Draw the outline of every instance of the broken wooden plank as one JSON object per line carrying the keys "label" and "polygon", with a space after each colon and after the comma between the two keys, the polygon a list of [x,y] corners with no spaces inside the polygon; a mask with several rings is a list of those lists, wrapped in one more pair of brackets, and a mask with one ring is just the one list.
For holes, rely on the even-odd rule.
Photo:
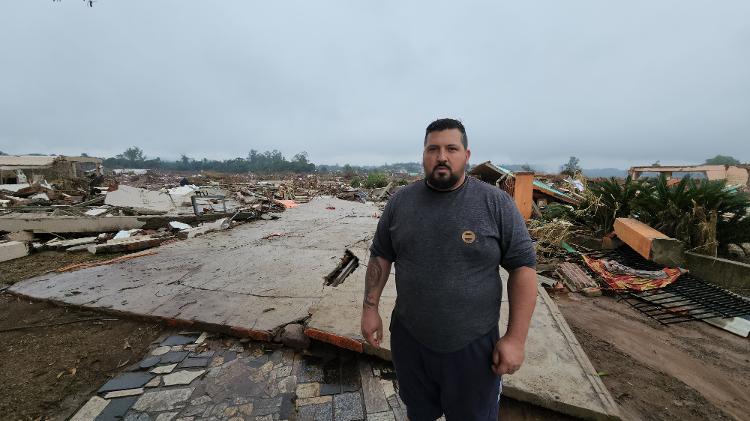
{"label": "broken wooden plank", "polygon": [[598,283],[582,270],[579,266],[569,262],[565,262],[558,265],[556,271],[565,284],[571,292],[578,292],[590,288],[598,288]]}
{"label": "broken wooden plank", "polygon": [[515,173],[515,184],[513,190],[513,198],[516,205],[524,219],[524,220],[528,221],[533,213],[532,204],[534,203],[533,196],[533,191],[534,173],[530,171],[521,171]]}

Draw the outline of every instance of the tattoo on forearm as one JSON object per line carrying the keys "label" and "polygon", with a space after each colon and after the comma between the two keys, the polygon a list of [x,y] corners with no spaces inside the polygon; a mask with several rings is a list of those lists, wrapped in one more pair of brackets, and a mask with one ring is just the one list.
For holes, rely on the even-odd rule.
{"label": "tattoo on forearm", "polygon": [[363,305],[369,307],[377,307],[377,298],[370,294],[374,292],[383,284],[382,277],[382,269],[376,259],[371,258],[367,267],[365,287]]}

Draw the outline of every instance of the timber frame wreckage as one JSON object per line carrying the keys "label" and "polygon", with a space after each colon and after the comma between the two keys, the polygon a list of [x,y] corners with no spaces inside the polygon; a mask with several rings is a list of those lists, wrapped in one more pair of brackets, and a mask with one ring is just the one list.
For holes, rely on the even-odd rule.
{"label": "timber frame wreckage", "polygon": [[[360,335],[359,316],[369,244],[386,200],[400,186],[394,182],[377,189],[353,188],[338,175],[325,180],[318,175],[295,175],[267,181],[251,175],[217,176],[178,176],[155,172],[108,175],[105,180],[91,181],[102,175],[101,160],[85,157],[1,157],[0,162],[0,210],[0,231],[7,233],[5,242],[0,242],[0,261],[15,259],[40,250],[57,250],[64,253],[118,253],[113,259],[73,265],[11,285],[7,291],[18,296],[117,314],[164,321],[172,325],[273,342],[295,327],[308,338],[355,352],[390,360],[389,332],[386,328],[382,348],[372,348]],[[504,395],[577,418],[596,420],[621,418],[618,407],[548,292],[562,289],[588,296],[612,294],[662,324],[703,321],[743,337],[750,335],[750,300],[730,291],[750,286],[750,265],[684,251],[684,244],[632,218],[617,218],[612,231],[595,250],[556,240],[554,255],[562,257],[546,271],[540,269],[537,302],[527,344],[528,358],[520,371],[504,378]],[[581,182],[512,171],[487,161],[473,167],[469,174],[508,192],[530,225],[551,203],[574,207],[584,200]],[[718,166],[631,167],[632,179],[651,172],[669,173],[703,172],[709,180],[724,179],[747,187],[747,168]],[[380,311],[387,326],[396,298],[395,281],[389,281],[383,294]],[[502,305],[501,334],[507,323],[507,305]],[[60,179],[81,180],[75,189]]]}

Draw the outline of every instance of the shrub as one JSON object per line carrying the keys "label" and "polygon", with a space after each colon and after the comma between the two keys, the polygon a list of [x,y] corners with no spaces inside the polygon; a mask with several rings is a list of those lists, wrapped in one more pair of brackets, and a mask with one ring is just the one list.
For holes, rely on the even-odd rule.
{"label": "shrub", "polygon": [[579,209],[575,213],[579,222],[592,226],[597,233],[606,234],[612,231],[615,218],[633,216],[635,200],[643,189],[643,183],[628,176],[623,184],[613,177],[602,181],[588,183],[588,187],[584,193],[584,201],[579,205]]}
{"label": "shrub", "polygon": [[560,219],[571,220],[575,219],[574,208],[569,205],[553,202],[547,205],[542,211],[542,219],[545,221],[552,221],[556,219]]}
{"label": "shrub", "polygon": [[368,174],[366,179],[363,183],[363,187],[370,189],[375,188],[379,188],[387,186],[388,182],[387,178],[384,173],[374,172]]}
{"label": "shrub", "polygon": [[636,205],[639,212],[638,216],[641,221],[670,236],[679,239],[695,249],[715,255],[718,245],[750,241],[750,218],[747,213],[750,206],[750,197],[747,193],[727,191],[725,180],[715,181],[686,177],[670,187],[663,175],[654,181],[645,185],[647,192],[639,198]]}

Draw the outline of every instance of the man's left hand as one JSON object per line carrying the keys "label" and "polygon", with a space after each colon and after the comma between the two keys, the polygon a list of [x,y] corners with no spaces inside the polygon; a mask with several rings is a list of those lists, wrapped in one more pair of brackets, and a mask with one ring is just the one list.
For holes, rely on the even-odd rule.
{"label": "man's left hand", "polygon": [[492,368],[495,373],[500,376],[504,374],[512,374],[520,368],[524,360],[525,344],[521,341],[515,340],[512,338],[504,336],[498,340],[495,346],[493,354]]}

